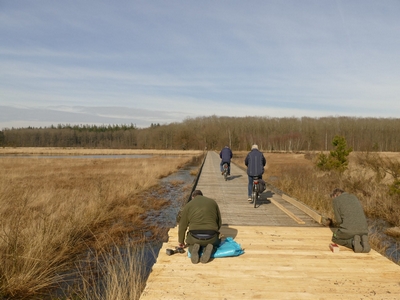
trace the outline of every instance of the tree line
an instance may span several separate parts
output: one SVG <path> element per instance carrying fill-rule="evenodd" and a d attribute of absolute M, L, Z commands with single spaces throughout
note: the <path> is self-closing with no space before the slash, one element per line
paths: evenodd
<path fill-rule="evenodd" d="M 394 118 L 323 117 L 319 118 L 303 117 L 299 118 L 293 117 L 278 118 L 268 117 L 227 117 L 209 116 L 207 117 L 188 118 L 179 123 L 172 123 L 163 125 L 155 124 L 147 128 L 138 128 L 134 125 L 118 125 L 98 126 L 82 125 L 78 126 L 62 125 L 40 128 L 13 128 L 0 131 L 0 146 L 15 147 L 69 147 L 139 149 L 192 149 L 196 150 L 211 149 L 220 149 L 226 145 L 237 151 L 250 149 L 252 144 L 256 143 L 264 151 L 332 151 L 332 139 L 336 136 L 343 136 L 350 147 L 355 151 L 400 151 L 400 138 L 398 132 L 400 128 L 400 119 Z"/>

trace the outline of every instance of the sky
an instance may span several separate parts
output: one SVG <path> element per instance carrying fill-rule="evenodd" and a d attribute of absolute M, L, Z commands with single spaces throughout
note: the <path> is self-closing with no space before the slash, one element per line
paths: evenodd
<path fill-rule="evenodd" d="M 212 0 L 122 0 L 118 1 L 88 0 L 55 1 L 51 0 L 0 0 L 0 128 L 43 127 L 60 124 L 81 125 L 133 124 L 142 129 L 156 123 L 163 125 L 191 118 L 212 116 L 311 117 L 339 116 L 397 118 L 400 112 L 400 0 L 374 0 Z"/>

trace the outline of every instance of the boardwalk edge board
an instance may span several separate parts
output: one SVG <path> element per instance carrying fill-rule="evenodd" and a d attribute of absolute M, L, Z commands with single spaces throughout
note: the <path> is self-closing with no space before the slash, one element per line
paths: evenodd
<path fill-rule="evenodd" d="M 301 210 L 305 213 L 307 214 L 317 222 L 320 224 L 322 223 L 322 216 L 318 213 L 305 205 L 301 203 L 295 199 L 285 194 L 282 194 L 282 199 L 283 199 L 291 204 Z"/>

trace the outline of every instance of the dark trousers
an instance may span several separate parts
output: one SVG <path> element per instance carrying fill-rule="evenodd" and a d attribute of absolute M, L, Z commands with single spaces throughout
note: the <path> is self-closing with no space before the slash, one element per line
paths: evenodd
<path fill-rule="evenodd" d="M 186 237 L 186 241 L 185 241 L 188 246 L 190 253 L 194 244 L 198 244 L 203 247 L 209 245 L 207 244 L 211 244 L 215 247 L 214 248 L 219 245 L 221 241 L 219 235 L 220 234 L 217 234 L 213 237 L 212 238 L 207 240 L 202 240 L 194 238 L 189 232 Z"/>
<path fill-rule="evenodd" d="M 344 232 L 339 229 L 333 234 L 332 238 L 332 242 L 333 242 L 339 245 L 344 246 L 350 249 L 353 249 L 353 240 L 355 235 L 360 235 L 360 237 L 363 235 L 368 235 L 368 233 L 351 232 L 351 233 Z"/>

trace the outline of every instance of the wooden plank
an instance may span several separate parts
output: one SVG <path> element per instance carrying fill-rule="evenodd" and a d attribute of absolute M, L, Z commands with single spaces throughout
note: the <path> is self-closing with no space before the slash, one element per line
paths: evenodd
<path fill-rule="evenodd" d="M 299 224 L 304 224 L 306 223 L 291 212 L 285 208 L 275 200 L 273 199 L 269 200 L 276 206 L 284 212 L 290 217 L 294 220 Z"/>
<path fill-rule="evenodd" d="M 317 222 L 321 224 L 322 220 L 322 216 L 317 212 L 316 212 L 310 208 L 305 205 L 301 203 L 295 199 L 285 194 L 282 194 L 282 198 L 286 201 L 290 203 L 309 215 L 311 217 Z"/>

